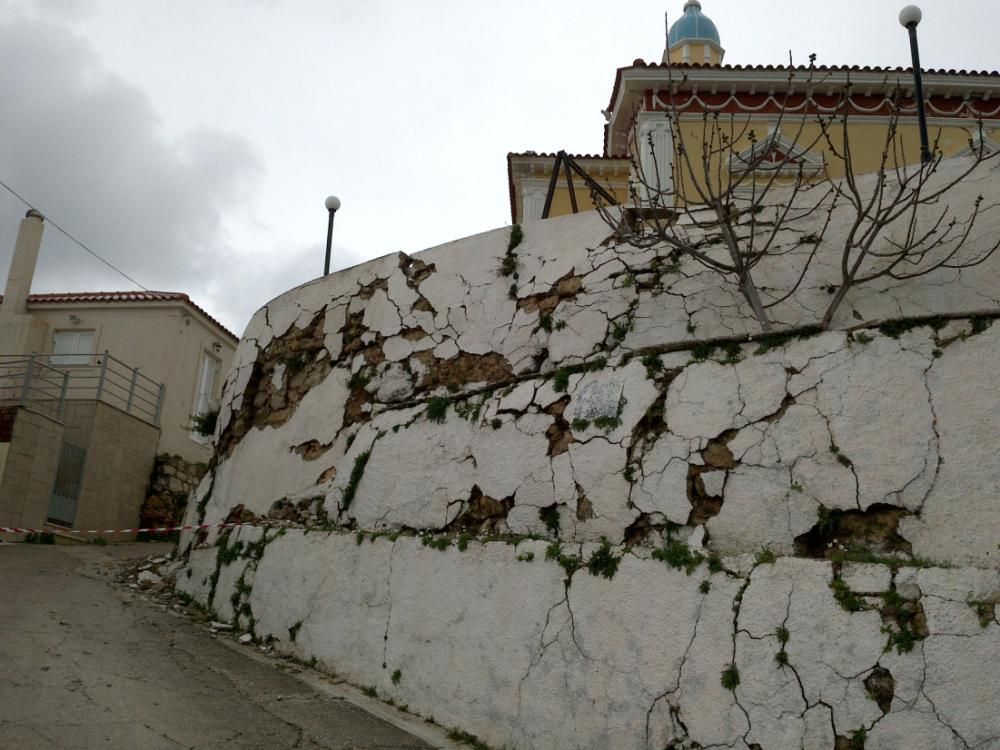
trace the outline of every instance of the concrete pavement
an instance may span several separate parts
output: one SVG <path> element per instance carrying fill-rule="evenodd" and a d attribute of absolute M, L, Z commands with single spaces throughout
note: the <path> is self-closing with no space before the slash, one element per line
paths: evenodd
<path fill-rule="evenodd" d="M 45 546 L 0 544 L 0 731 L 0 748 L 23 750 L 58 748 L 206 748 L 411 749 L 447 746 L 451 743 L 426 743 L 342 699 L 317 690 L 294 675 L 230 647 L 183 618 L 113 584 L 119 559 L 165 553 L 170 547 L 160 544 L 100 546 Z"/>

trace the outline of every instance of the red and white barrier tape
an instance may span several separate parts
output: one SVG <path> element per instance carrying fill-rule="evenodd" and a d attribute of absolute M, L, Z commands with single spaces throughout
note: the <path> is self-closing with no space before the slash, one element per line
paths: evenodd
<path fill-rule="evenodd" d="M 45 528 L 41 529 L 10 527 L 0 527 L 0 533 L 50 533 L 56 531 L 69 534 L 116 534 L 139 533 L 162 533 L 180 531 L 232 528 L 246 526 L 261 526 L 260 524 L 246 523 L 222 523 L 218 524 L 208 524 L 162 527 L 122 529 L 88 530 Z"/>

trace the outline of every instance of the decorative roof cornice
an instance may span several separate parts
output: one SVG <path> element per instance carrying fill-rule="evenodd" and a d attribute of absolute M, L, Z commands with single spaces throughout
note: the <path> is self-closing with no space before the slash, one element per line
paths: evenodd
<path fill-rule="evenodd" d="M 630 66 L 618 68 L 609 106 L 610 117 L 605 129 L 605 152 L 623 145 L 610 143 L 623 117 L 630 120 L 634 107 L 624 113 L 628 98 L 632 100 L 651 90 L 655 91 L 675 86 L 688 90 L 719 90 L 740 91 L 781 89 L 789 84 L 802 86 L 811 75 L 813 84 L 835 88 L 848 82 L 861 87 L 893 87 L 900 84 L 908 86 L 912 83 L 913 68 L 888 68 L 865 66 L 793 66 L 771 65 L 746 66 L 736 65 L 703 65 L 695 63 L 647 63 L 639 58 Z M 922 72 L 926 97 L 942 95 L 989 99 L 1000 94 L 1000 72 L 928 69 Z"/>

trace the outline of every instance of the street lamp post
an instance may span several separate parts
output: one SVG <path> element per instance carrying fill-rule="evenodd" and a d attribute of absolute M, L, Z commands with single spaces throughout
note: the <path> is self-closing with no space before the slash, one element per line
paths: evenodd
<path fill-rule="evenodd" d="M 912 4 L 903 8 L 899 16 L 899 23 L 908 30 L 911 50 L 912 63 L 915 81 L 915 88 L 921 144 L 921 159 L 923 163 L 928 163 L 933 159 L 929 147 L 922 79 L 922 73 L 920 64 L 917 34 L 917 27 L 922 18 L 922 13 L 919 7 Z"/>
<path fill-rule="evenodd" d="M 332 244 L 332 236 L 335 212 L 341 207 L 341 201 L 335 196 L 326 197 L 325 204 L 329 215 L 324 268 L 324 276 L 330 273 L 331 250 Z"/>

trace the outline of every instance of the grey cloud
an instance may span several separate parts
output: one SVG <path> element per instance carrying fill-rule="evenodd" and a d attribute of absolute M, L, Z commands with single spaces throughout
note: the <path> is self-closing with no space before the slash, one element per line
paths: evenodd
<path fill-rule="evenodd" d="M 209 307 L 212 301 L 204 298 L 211 289 L 257 285 L 237 283 L 227 260 L 238 252 L 227 241 L 225 219 L 251 209 L 249 199 L 262 172 L 261 162 L 246 138 L 205 126 L 172 140 L 165 134 L 150 99 L 139 90 L 103 68 L 97 53 L 85 42 L 52 23 L 21 18 L 0 23 L 0 119 L 6 146 L 0 154 L 0 177 L 90 247 L 150 288 L 185 291 Z M 48 227 L 33 290 L 40 291 L 129 288 L 128 284 Z M 6 270 L 23 207 L 6 195 L 0 201 L 0 269 Z M 257 305 L 250 292 L 242 305 L 228 305 L 227 323 L 239 327 Z"/>

